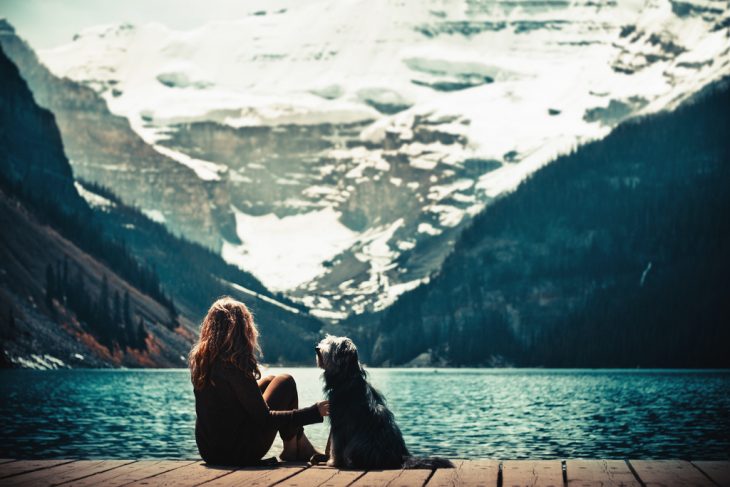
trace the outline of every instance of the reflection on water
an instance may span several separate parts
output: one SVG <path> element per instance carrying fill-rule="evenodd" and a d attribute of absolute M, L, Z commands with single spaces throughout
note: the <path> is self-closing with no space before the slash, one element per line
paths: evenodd
<path fill-rule="evenodd" d="M 730 451 L 730 373 L 707 371 L 637 371 L 453 369 L 424 370 L 370 369 L 371 381 L 385 394 L 412 452 L 456 457 L 535 458 L 682 458 L 727 459 Z M 198 458 L 193 432 L 195 415 L 192 391 L 187 370 L 69 370 L 51 371 L 0 370 L 1 457 L 162 458 Z M 290 372 L 297 381 L 302 405 L 308 405 L 322 398 L 318 369 L 297 368 L 293 369 L 270 369 L 267 373 Z M 326 423 L 305 428 L 315 445 L 324 447 L 327 432 Z M 278 438 L 270 454 L 279 453 L 280 445 Z"/>

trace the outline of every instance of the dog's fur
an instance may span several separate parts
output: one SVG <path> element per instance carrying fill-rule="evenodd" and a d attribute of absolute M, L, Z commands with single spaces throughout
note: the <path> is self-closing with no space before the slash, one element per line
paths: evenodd
<path fill-rule="evenodd" d="M 316 346 L 317 365 L 324 370 L 324 390 L 330 402 L 330 418 L 331 430 L 326 453 L 329 458 L 328 465 L 340 468 L 372 469 L 403 468 L 434 468 L 453 467 L 450 461 L 439 458 L 415 458 L 410 455 L 392 413 L 386 406 L 383 396 L 368 383 L 366 373 L 359 361 L 356 347 L 349 338 L 329 335 Z M 313 463 L 323 459 L 313 459 Z"/>

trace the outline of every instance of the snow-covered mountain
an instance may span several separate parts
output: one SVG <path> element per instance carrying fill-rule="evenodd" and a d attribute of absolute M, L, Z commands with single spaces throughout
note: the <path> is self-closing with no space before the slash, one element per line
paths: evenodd
<path fill-rule="evenodd" d="M 284 292 L 312 307 L 320 317 L 342 318 L 349 313 L 381 309 L 437 271 L 463 226 L 497 196 L 515 188 L 520 181 L 559 154 L 587 140 L 602 137 L 625 118 L 671 108 L 711 82 L 730 73 L 730 9 L 726 0 L 570 1 L 557 0 L 423 1 L 291 0 L 241 19 L 211 23 L 190 31 L 174 31 L 161 24 L 96 26 L 77 35 L 71 43 L 38 53 L 53 73 L 85 84 L 102 94 L 113 113 L 127 117 L 133 129 L 158 152 L 188 167 L 213 191 L 230 208 L 217 208 L 217 213 L 235 217 L 238 242 L 222 234 L 215 237 L 224 258 L 255 274 L 270 288 Z M 142 208 L 164 222 L 165 214 L 148 201 Z"/>

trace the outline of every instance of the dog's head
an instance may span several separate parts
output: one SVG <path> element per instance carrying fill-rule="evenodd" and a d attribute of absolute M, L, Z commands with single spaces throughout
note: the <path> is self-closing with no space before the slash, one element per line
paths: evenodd
<path fill-rule="evenodd" d="M 363 373 L 359 361 L 357 348 L 350 338 L 328 335 L 315 346 L 317 365 L 325 371 L 325 379 L 337 377 L 345 377 Z"/>

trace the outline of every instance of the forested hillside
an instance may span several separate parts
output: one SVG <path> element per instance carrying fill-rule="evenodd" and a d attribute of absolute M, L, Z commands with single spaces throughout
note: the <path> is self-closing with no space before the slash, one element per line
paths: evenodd
<path fill-rule="evenodd" d="M 175 297 L 175 305 L 181 313 L 199 322 L 212 302 L 222 295 L 231 295 L 245 302 L 253 311 L 260 329 L 264 361 L 272 363 L 289 363 L 310 364 L 312 360 L 311 344 L 316 342 L 322 323 L 308 314 L 308 310 L 281 295 L 272 293 L 253 276 L 223 261 L 221 257 L 209 250 L 171 234 L 163 225 L 150 220 L 137 209 L 126 206 L 110 190 L 84 182 L 82 188 L 90 195 L 90 200 L 101 202 L 93 207 L 95 220 L 105 233 L 117 241 L 124 242 L 127 249 L 140 260 L 153 266 L 167 290 Z"/>
<path fill-rule="evenodd" d="M 183 326 L 190 328 L 194 325 L 184 318 L 179 320 L 172 301 L 162 289 L 155 271 L 132 256 L 123 245 L 104 236 L 89 207 L 77 192 L 53 115 L 36 105 L 30 91 L 14 66 L 0 49 L 0 71 L 4 84 L 0 97 L 0 219 L 2 226 L 0 241 L 0 308 L 3 363 L 33 366 L 85 365 L 170 366 L 181 364 L 180 352 L 189 346 L 189 334 L 175 332 Z"/>
<path fill-rule="evenodd" d="M 404 364 L 418 357 L 419 363 L 446 363 L 456 365 L 516 364 L 533 366 L 690 367 L 730 366 L 727 344 L 730 337 L 730 217 L 730 118 L 730 90 L 726 82 L 711 89 L 679 109 L 621 125 L 606 139 L 583 146 L 543 168 L 509 195 L 489 206 L 465 231 L 440 272 L 430 282 L 404 295 L 382 315 L 376 330 L 362 335 L 372 364 Z"/>

